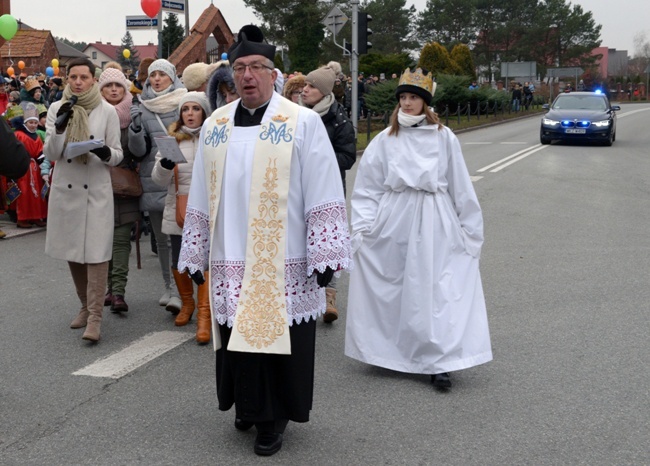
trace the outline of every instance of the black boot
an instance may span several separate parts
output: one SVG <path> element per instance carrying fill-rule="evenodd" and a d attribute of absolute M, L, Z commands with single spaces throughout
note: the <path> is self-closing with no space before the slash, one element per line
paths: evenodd
<path fill-rule="evenodd" d="M 450 389 L 452 385 L 451 382 L 449 373 L 438 373 L 440 374 L 435 374 L 431 376 L 431 381 L 434 387 L 438 389 Z"/>

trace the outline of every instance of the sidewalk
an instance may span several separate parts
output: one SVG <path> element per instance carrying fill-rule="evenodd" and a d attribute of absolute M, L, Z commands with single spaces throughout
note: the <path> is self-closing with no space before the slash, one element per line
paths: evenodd
<path fill-rule="evenodd" d="M 16 237 L 37 233 L 45 231 L 46 227 L 40 227 L 32 226 L 32 228 L 25 229 L 17 227 L 15 223 L 10 220 L 9 215 L 5 213 L 6 214 L 0 214 L 0 228 L 6 235 L 5 239 L 0 239 L 0 243 Z"/>

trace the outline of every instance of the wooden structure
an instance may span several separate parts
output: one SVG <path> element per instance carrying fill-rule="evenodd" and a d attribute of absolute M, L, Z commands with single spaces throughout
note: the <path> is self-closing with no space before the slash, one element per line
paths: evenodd
<path fill-rule="evenodd" d="M 192 28 L 189 35 L 174 51 L 167 59 L 176 66 L 177 74 L 180 75 L 187 66 L 194 63 L 207 61 L 207 56 L 206 43 L 209 36 L 213 34 L 219 46 L 219 55 L 227 51 L 234 41 L 233 33 L 224 18 L 219 9 L 211 4 L 204 11 Z"/>

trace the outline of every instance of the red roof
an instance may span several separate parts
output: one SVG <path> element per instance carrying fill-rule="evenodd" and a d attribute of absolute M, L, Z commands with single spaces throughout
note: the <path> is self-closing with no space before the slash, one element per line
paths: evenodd
<path fill-rule="evenodd" d="M 90 46 L 94 47 L 101 52 L 110 57 L 115 57 L 118 55 L 118 51 L 122 48 L 121 44 L 117 45 L 99 42 L 87 44 L 85 51 Z M 146 45 L 134 45 L 135 50 L 131 50 L 133 54 L 137 50 L 140 59 L 149 58 L 157 58 L 158 46 L 150 43 Z"/>
<path fill-rule="evenodd" d="M 9 56 L 26 58 L 29 57 L 38 57 L 42 56 L 44 47 L 47 40 L 51 34 L 49 30 L 18 30 L 10 42 L 5 42 L 0 49 L 0 56 L 5 57 Z"/>

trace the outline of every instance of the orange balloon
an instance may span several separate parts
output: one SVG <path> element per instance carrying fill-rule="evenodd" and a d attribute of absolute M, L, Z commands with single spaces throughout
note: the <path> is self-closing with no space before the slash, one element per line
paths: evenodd
<path fill-rule="evenodd" d="M 8 67 L 7 70 L 8 75 L 11 77 L 13 77 L 15 75 L 15 71 L 13 67 Z"/>
<path fill-rule="evenodd" d="M 59 73 L 59 67 L 54 67 L 53 69 L 54 75 L 58 75 Z"/>
<path fill-rule="evenodd" d="M 25 66 L 24 60 L 23 62 L 22 60 L 18 62 L 18 66 L 20 70 L 23 70 Z"/>

